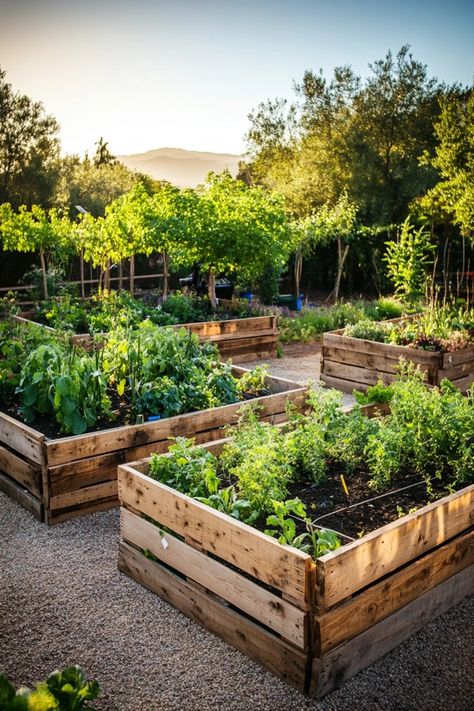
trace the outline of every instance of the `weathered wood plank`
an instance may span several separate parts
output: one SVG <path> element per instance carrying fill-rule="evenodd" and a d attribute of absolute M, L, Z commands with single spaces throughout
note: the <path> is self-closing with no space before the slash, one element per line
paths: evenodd
<path fill-rule="evenodd" d="M 465 377 L 469 375 L 474 375 L 474 359 L 445 369 L 439 369 L 439 376 L 440 380 L 446 378 L 453 380 Z"/>
<path fill-rule="evenodd" d="M 206 550 L 266 583 L 284 592 L 298 600 L 302 609 L 308 609 L 311 595 L 308 579 L 312 564 L 310 556 L 288 546 L 281 546 L 277 541 L 255 529 L 156 481 L 126 465 L 121 465 L 118 470 L 119 499 L 124 506 L 130 505 L 179 535 L 192 537 Z"/>
<path fill-rule="evenodd" d="M 316 658 L 313 665 L 312 694 L 319 698 L 339 687 L 348 679 L 383 656 L 420 629 L 431 620 L 447 611 L 451 607 L 459 602 L 474 589 L 474 567 L 470 566 L 437 586 L 348 642 L 338 647 L 322 658 Z"/>
<path fill-rule="evenodd" d="M 24 459 L 18 456 L 4 447 L 0 446 L 0 470 L 2 470 L 10 477 L 17 481 L 21 486 L 29 491 L 38 498 L 41 498 L 41 467 L 34 466 Z"/>
<path fill-rule="evenodd" d="M 119 551 L 119 569 L 178 609 L 232 646 L 246 654 L 301 691 L 305 690 L 307 656 L 287 643 L 200 590 L 189 582 L 183 580 L 153 561 L 147 559 L 140 553 L 125 543 L 121 543 Z"/>
<path fill-rule="evenodd" d="M 49 497 L 49 508 L 54 516 L 54 511 L 58 509 L 63 509 L 91 502 L 99 502 L 103 499 L 118 498 L 117 480 L 108 481 L 83 488 L 79 488 L 73 491 Z"/>
<path fill-rule="evenodd" d="M 367 367 L 360 367 L 331 361 L 324 359 L 321 376 L 324 381 L 325 376 L 336 377 L 344 380 L 367 385 L 372 385 L 380 381 L 386 384 L 393 382 L 397 376 L 396 372 L 391 373 L 384 371 L 372 370 Z"/>
<path fill-rule="evenodd" d="M 16 482 L 0 472 L 0 491 L 2 491 L 15 500 L 24 508 L 32 513 L 35 517 L 41 521 L 43 520 L 43 506 L 41 500 L 23 488 Z"/>
<path fill-rule="evenodd" d="M 200 338 L 208 340 L 211 336 L 221 336 L 237 334 L 242 334 L 267 330 L 276 331 L 276 316 L 260 316 L 256 317 L 231 319 L 223 321 L 196 322 L 187 324 L 178 324 L 172 327 L 177 330 L 183 328 L 195 334 Z"/>
<path fill-rule="evenodd" d="M 94 455 L 105 454 L 111 451 L 141 446 L 176 436 L 193 436 L 199 432 L 219 428 L 237 421 L 239 412 L 243 402 L 176 416 L 155 422 L 119 427 L 92 433 L 46 441 L 47 460 L 50 467 Z M 261 415 L 267 416 L 285 411 L 287 399 L 299 406 L 304 406 L 307 390 L 303 385 L 284 393 L 278 393 L 255 399 L 262 406 Z"/>
<path fill-rule="evenodd" d="M 323 347 L 335 347 L 342 348 L 383 357 L 385 353 L 396 359 L 403 357 L 414 362 L 430 365 L 440 365 L 440 354 L 412 348 L 405 346 L 401 346 L 354 338 L 341 335 L 336 332 L 323 333 Z"/>
<path fill-rule="evenodd" d="M 28 459 L 33 462 L 38 464 L 42 464 L 43 458 L 42 444 L 45 438 L 43 434 L 3 413 L 0 413 L 0 442 L 14 451 L 24 455 Z"/>
<path fill-rule="evenodd" d="M 117 497 L 113 497 L 109 499 L 102 499 L 98 502 L 87 502 L 77 505 L 73 508 L 63 510 L 45 511 L 46 522 L 50 525 L 55 525 L 74 518 L 92 514 L 93 513 L 105 511 L 118 506 L 119 504 Z"/>
<path fill-rule="evenodd" d="M 303 651 L 307 645 L 306 613 L 288 603 L 274 594 L 188 544 L 166 533 L 161 532 L 155 525 L 122 508 L 121 513 L 121 536 L 123 540 L 141 549 L 147 549 L 161 561 L 217 595 L 268 627 Z"/>
<path fill-rule="evenodd" d="M 474 374 L 471 374 L 463 378 L 455 379 L 452 381 L 455 386 L 463 393 L 464 393 L 470 388 L 474 381 Z"/>
<path fill-rule="evenodd" d="M 341 378 L 339 378 L 321 373 L 321 382 L 328 388 L 334 388 L 346 393 L 352 394 L 354 390 L 365 392 L 370 385 L 369 384 L 359 383 Z"/>
<path fill-rule="evenodd" d="M 322 656 L 340 644 L 358 635 L 403 607 L 453 575 L 474 564 L 474 530 L 466 534 L 456 538 L 415 561 L 411 561 L 402 569 L 381 582 L 370 587 L 346 602 L 315 618 L 315 638 L 317 642 L 317 656 Z"/>
<path fill-rule="evenodd" d="M 382 355 L 376 355 L 348 349 L 324 346 L 322 350 L 322 356 L 323 360 L 333 361 L 342 364 L 362 367 L 376 371 L 382 371 L 392 373 L 397 373 L 400 365 L 400 356 L 392 357 L 390 353 L 385 353 Z M 429 370 L 430 365 L 425 363 L 418 363 L 419 368 L 425 372 Z"/>
<path fill-rule="evenodd" d="M 473 346 L 457 351 L 443 354 L 441 366 L 442 369 L 447 369 L 470 361 L 474 361 L 474 346 Z"/>
<path fill-rule="evenodd" d="M 467 530 L 474 522 L 474 484 L 462 490 L 433 503 L 394 522 L 390 523 L 343 547 L 318 559 L 316 572 L 318 604 L 321 610 L 325 610 L 417 557 L 444 543 L 451 538 Z"/>

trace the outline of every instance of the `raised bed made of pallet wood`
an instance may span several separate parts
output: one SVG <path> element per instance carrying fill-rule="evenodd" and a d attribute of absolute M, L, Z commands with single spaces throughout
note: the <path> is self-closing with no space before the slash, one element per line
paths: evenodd
<path fill-rule="evenodd" d="M 224 321 L 214 321 L 179 324 L 172 327 L 177 330 L 183 328 L 197 335 L 201 342 L 214 342 L 218 348 L 220 355 L 224 360 L 231 358 L 234 363 L 248 362 L 260 359 L 274 358 L 278 339 L 278 332 L 276 315 L 231 319 Z M 93 342 L 93 337 L 89 334 L 76 334 L 71 337 L 71 342 L 87 348 Z M 41 326 L 51 332 L 55 332 L 53 328 L 38 323 L 33 320 L 34 313 L 25 312 L 22 316 L 15 317 L 17 321 Z"/>
<path fill-rule="evenodd" d="M 111 428 L 84 434 L 50 439 L 38 431 L 0 412 L 0 489 L 16 499 L 40 519 L 52 524 L 95 511 L 104 510 L 118 505 L 117 488 L 117 465 L 144 457 L 154 452 L 166 452 L 170 443 L 169 438 L 178 436 L 195 437 L 198 444 L 222 438 L 224 427 L 237 421 L 242 402 L 175 416 L 157 421 Z M 299 384 L 279 378 L 268 376 L 266 384 L 271 394 L 252 399 L 261 407 L 260 415 L 263 420 L 279 423 L 286 420 L 286 406 L 290 401 L 300 411 L 305 405 L 307 389 Z M 248 370 L 234 365 L 233 374 L 239 377 Z"/>
<path fill-rule="evenodd" d="M 313 562 L 309 555 L 285 545 L 249 526 L 211 508 L 148 477 L 149 459 L 119 467 L 118 482 L 121 507 L 121 536 L 118 565 L 120 570 L 303 692 L 319 698 L 340 686 L 343 682 L 390 651 L 433 618 L 447 610 L 474 589 L 474 486 L 468 487 L 366 535 Z M 206 448 L 218 455 L 226 441 L 205 444 Z"/>
<path fill-rule="evenodd" d="M 379 380 L 387 384 L 395 380 L 401 357 L 413 363 L 425 372 L 427 385 L 438 386 L 443 378 L 447 378 L 464 393 L 474 382 L 474 346 L 449 353 L 430 352 L 412 348 L 343 336 L 343 329 L 323 334 L 321 356 L 321 379 L 329 386 L 350 393 L 355 389 L 364 391 Z"/>

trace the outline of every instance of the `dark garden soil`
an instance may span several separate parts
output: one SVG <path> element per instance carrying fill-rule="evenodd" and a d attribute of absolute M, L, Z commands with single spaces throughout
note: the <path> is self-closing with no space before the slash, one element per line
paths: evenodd
<path fill-rule="evenodd" d="M 297 497 L 302 500 L 314 525 L 334 530 L 349 538 L 356 539 L 419 508 L 450 493 L 440 482 L 431 482 L 431 494 L 427 492 L 426 482 L 418 477 L 410 473 L 393 477 L 388 487 L 383 490 L 376 490 L 369 485 L 370 476 L 364 471 L 343 475 L 347 490 L 346 494 L 340 471 L 332 471 L 320 485 L 309 482 L 300 482 L 291 488 L 290 497 Z M 299 520 L 297 528 L 301 532 L 305 531 L 305 524 Z"/>

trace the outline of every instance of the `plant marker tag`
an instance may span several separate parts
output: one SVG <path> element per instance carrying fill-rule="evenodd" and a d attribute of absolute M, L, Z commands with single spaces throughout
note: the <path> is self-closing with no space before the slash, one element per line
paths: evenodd
<path fill-rule="evenodd" d="M 343 475 L 341 473 L 340 477 L 343 488 L 345 493 L 348 498 L 349 496 L 349 491 Z"/>
<path fill-rule="evenodd" d="M 168 548 L 169 544 L 166 538 L 163 536 L 161 540 L 161 544 L 164 549 L 166 550 Z"/>

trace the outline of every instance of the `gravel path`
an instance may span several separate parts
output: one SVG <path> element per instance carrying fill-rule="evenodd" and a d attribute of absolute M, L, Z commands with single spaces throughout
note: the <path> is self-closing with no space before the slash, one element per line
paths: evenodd
<path fill-rule="evenodd" d="M 103 711 L 471 711 L 473 694 L 472 670 L 474 666 L 474 598 L 464 601 L 322 702 L 309 700 L 191 621 L 151 593 L 118 572 L 116 565 L 118 533 L 118 510 L 100 513 L 48 528 L 0 492 L 0 665 L 16 684 L 32 684 L 56 668 L 79 662 L 90 678 L 98 678 L 102 692 L 96 709 Z"/>
<path fill-rule="evenodd" d="M 317 382 L 320 377 L 320 354 L 318 345 L 316 353 L 306 353 L 286 355 L 282 358 L 276 358 L 263 361 L 255 361 L 239 364 L 247 368 L 252 368 L 263 363 L 269 364 L 269 374 L 296 382 L 305 384 L 309 381 Z M 352 395 L 343 394 L 343 405 L 353 404 L 355 401 Z"/>

